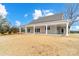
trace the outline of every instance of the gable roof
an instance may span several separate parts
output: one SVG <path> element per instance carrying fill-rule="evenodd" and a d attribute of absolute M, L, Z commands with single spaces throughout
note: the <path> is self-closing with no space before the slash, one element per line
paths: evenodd
<path fill-rule="evenodd" d="M 37 23 L 48 22 L 55 21 L 64 20 L 64 16 L 61 12 L 60 14 L 51 15 L 49 16 L 41 17 L 38 19 L 34 20 L 27 25 L 31 24 L 35 24 Z"/>

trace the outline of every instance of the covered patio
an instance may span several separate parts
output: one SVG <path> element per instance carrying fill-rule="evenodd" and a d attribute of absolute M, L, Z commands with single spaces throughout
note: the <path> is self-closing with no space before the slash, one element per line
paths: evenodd
<path fill-rule="evenodd" d="M 33 24 L 25 26 L 25 33 L 29 33 L 38 34 L 47 34 L 45 35 L 50 34 L 60 34 L 68 36 L 68 29 L 69 31 L 68 27 L 69 23 L 70 22 L 66 21 L 62 20 L 64 21 L 57 21 L 49 22 L 41 23 Z"/>

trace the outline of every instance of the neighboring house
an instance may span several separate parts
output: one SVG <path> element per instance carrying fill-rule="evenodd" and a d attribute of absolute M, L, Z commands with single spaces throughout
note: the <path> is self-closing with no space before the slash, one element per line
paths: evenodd
<path fill-rule="evenodd" d="M 56 15 L 44 16 L 46 17 L 41 17 L 38 19 L 34 20 L 27 25 L 25 27 L 25 32 L 28 33 L 41 34 L 62 34 L 68 36 L 68 33 L 69 29 L 68 28 L 70 21 L 66 20 L 64 20 L 64 15 L 62 14 L 54 14 Z"/>

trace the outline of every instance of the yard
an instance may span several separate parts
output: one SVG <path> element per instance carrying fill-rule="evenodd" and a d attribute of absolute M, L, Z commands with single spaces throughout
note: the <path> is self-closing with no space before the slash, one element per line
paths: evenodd
<path fill-rule="evenodd" d="M 8 56 L 13 55 L 19 56 L 17 55 L 22 56 L 29 56 L 27 55 L 33 56 L 31 55 L 36 56 L 40 55 L 41 57 L 41 55 L 44 56 L 42 55 L 49 56 L 47 55 L 52 56 L 57 55 L 55 56 L 65 55 L 69 56 L 70 55 L 79 55 L 79 34 L 73 34 L 68 37 L 64 36 L 49 35 L 45 35 L 39 34 L 36 35 L 32 34 L 17 34 L 13 35 L 8 35 L 0 36 L 0 55 L 10 55 Z"/>

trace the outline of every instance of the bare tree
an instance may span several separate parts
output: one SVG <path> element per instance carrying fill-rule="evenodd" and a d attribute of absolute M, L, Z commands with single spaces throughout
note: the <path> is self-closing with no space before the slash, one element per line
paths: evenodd
<path fill-rule="evenodd" d="M 79 19 L 76 18 L 79 17 L 79 4 L 77 3 L 69 3 L 71 4 L 66 4 L 66 7 L 65 18 L 71 21 L 71 23 L 69 25 L 69 30 L 72 25 L 73 23 L 74 25 L 74 23 L 79 21 Z"/>

